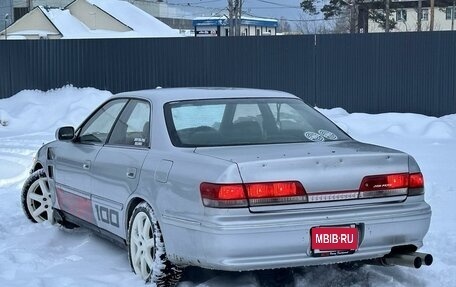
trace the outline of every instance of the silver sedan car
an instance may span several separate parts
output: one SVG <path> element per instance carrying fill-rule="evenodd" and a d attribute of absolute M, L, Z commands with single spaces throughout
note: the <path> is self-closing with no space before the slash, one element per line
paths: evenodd
<path fill-rule="evenodd" d="M 191 266 L 230 271 L 242 271 L 352 262 L 418 267 L 432 264 L 432 255 L 416 252 L 422 245 L 430 224 L 431 208 L 424 200 L 424 180 L 418 164 L 411 156 L 393 149 L 357 142 L 317 111 L 295 96 L 284 92 L 266 90 L 219 88 L 178 88 L 137 91 L 119 94 L 109 99 L 94 111 L 78 128 L 62 127 L 56 131 L 56 140 L 45 145 L 38 151 L 32 172 L 22 188 L 22 203 L 26 216 L 33 222 L 49 220 L 67 227 L 84 226 L 126 247 L 132 270 L 146 281 L 154 282 L 159 286 L 173 286 L 178 281 L 183 267 Z"/>

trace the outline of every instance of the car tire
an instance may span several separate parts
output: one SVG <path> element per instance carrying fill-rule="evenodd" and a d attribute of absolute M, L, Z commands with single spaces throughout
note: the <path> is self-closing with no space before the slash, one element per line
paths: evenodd
<path fill-rule="evenodd" d="M 158 222 L 151 207 L 147 203 L 143 202 L 136 206 L 129 221 L 128 230 L 128 241 L 127 239 L 129 261 L 134 272 L 147 282 L 155 283 L 157 287 L 169 287 L 174 286 L 178 283 L 182 273 L 181 269 L 171 263 L 167 257 L 164 241 Z"/>
<path fill-rule="evenodd" d="M 22 208 L 27 218 L 31 221 L 35 223 L 40 223 L 48 220 L 53 221 L 53 216 L 52 203 L 47 176 L 44 169 L 39 169 L 31 174 L 24 183 L 21 194 L 21 200 Z"/>

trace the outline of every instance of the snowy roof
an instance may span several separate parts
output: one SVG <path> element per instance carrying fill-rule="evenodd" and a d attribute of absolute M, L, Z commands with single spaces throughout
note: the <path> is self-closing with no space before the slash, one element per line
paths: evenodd
<path fill-rule="evenodd" d="M 53 8 L 39 6 L 35 8 L 41 11 L 58 32 L 43 30 L 38 30 L 32 26 L 28 29 L 8 33 L 14 35 L 18 39 L 22 39 L 26 35 L 42 35 L 44 36 L 61 34 L 62 38 L 69 39 L 96 38 L 131 38 L 154 37 L 180 37 L 179 32 L 173 29 L 162 22 L 133 5 L 125 1 L 111 0 L 105 0 L 101 1 L 95 0 L 83 0 L 88 3 L 97 7 L 121 23 L 129 27 L 131 31 L 122 32 L 118 31 L 103 29 L 91 29 L 71 13 L 69 9 Z"/>
<path fill-rule="evenodd" d="M 69 38 L 87 35 L 89 32 L 89 28 L 71 14 L 69 10 L 62 10 L 59 8 L 45 8 L 39 5 L 39 8 L 46 16 L 60 33 L 61 33 L 63 37 L 71 37 Z"/>
<path fill-rule="evenodd" d="M 178 37 L 180 36 L 178 32 L 159 20 L 149 14 L 126 1 L 114 0 L 85 0 L 89 3 L 96 6 L 140 34 L 145 36 L 154 37 Z"/>

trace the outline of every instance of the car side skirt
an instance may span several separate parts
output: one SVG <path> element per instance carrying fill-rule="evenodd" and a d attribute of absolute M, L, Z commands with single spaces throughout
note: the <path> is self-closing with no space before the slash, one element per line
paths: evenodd
<path fill-rule="evenodd" d="M 126 249 L 127 243 L 126 245 L 126 240 L 106 230 L 100 228 L 94 224 L 86 221 L 68 213 L 64 211 L 56 209 L 54 209 L 55 213 L 57 211 L 64 221 L 69 222 L 78 226 L 88 229 L 96 234 L 101 237 L 111 242 L 124 249 Z"/>

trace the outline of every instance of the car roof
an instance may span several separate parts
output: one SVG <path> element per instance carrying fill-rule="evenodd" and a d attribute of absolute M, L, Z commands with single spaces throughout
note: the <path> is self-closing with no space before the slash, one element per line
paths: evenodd
<path fill-rule="evenodd" d="M 114 96 L 115 97 L 136 97 L 147 98 L 156 104 L 164 104 L 168 102 L 187 100 L 217 99 L 230 98 L 294 98 L 299 99 L 299 98 L 289 93 L 280 91 L 259 89 L 235 88 L 211 87 L 191 87 L 189 88 L 161 88 L 145 90 L 141 90 L 121 93 Z"/>

